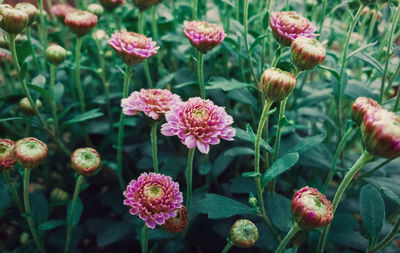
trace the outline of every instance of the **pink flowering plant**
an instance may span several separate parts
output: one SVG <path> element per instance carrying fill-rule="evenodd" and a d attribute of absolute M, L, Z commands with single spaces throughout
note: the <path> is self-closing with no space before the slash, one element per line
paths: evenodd
<path fill-rule="evenodd" d="M 342 1 L 338 0 L 277 1 L 265 0 L 222 1 L 176 0 L 87 0 L 65 1 L 0 0 L 0 252 L 176 253 L 193 252 L 225 253 L 229 252 L 390 253 L 399 252 L 400 204 L 400 114 L 399 1 L 375 0 Z"/>

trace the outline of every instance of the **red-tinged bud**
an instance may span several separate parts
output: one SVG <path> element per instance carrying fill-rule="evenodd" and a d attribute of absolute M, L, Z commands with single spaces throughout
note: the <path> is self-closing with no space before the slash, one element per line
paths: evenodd
<path fill-rule="evenodd" d="M 266 98 L 272 101 L 280 101 L 289 96 L 295 86 L 296 82 L 296 78 L 290 73 L 277 68 L 272 68 L 265 70 L 261 77 L 261 80 L 259 84 L 259 90 L 264 94 Z"/>
<path fill-rule="evenodd" d="M 15 143 L 15 152 L 16 160 L 25 168 L 31 169 L 35 168 L 46 158 L 48 149 L 47 145 L 41 141 L 33 137 L 24 138 L 19 140 Z"/>
<path fill-rule="evenodd" d="M 238 219 L 232 226 L 230 230 L 230 237 L 232 241 L 234 246 L 242 248 L 249 248 L 253 246 L 256 242 L 257 241 L 259 236 L 257 227 L 254 224 L 254 223 L 247 219 Z"/>
<path fill-rule="evenodd" d="M 100 4 L 106 9 L 111 11 L 112 10 L 119 6 L 123 5 L 127 1 L 123 0 L 99 0 Z"/>
<path fill-rule="evenodd" d="M 226 36 L 224 29 L 218 25 L 202 21 L 184 21 L 184 34 L 186 38 L 190 41 L 191 45 L 200 51 L 200 52 L 205 53 L 212 49 L 218 45 L 223 41 Z"/>
<path fill-rule="evenodd" d="M 58 45 L 51 45 L 46 49 L 45 54 L 46 60 L 52 64 L 58 65 L 62 63 L 70 53 L 70 52 L 66 50 L 62 47 Z"/>
<path fill-rule="evenodd" d="M 7 4 L 3 4 L 1 5 L 0 6 L 0 16 L 2 17 L 0 21 L 0 28 L 1 28 L 7 32 L 15 35 L 20 33 L 27 27 L 29 20 L 29 15 L 25 12 L 21 10 L 19 10 Z"/>
<path fill-rule="evenodd" d="M 80 148 L 76 150 L 75 150 L 71 156 L 71 160 L 72 168 L 80 175 L 86 176 L 90 176 L 96 173 L 100 167 L 101 161 L 100 156 L 96 150 L 92 148 Z"/>
<path fill-rule="evenodd" d="M 305 70 L 310 70 L 324 61 L 326 56 L 326 51 L 324 47 L 315 39 L 308 38 L 304 37 L 300 37 L 292 41 L 291 48 L 292 61 L 296 68 L 302 71 Z"/>
<path fill-rule="evenodd" d="M 132 0 L 133 4 L 142 11 L 143 11 L 149 8 L 154 5 L 155 5 L 162 1 L 160 0 Z"/>
<path fill-rule="evenodd" d="M 11 169 L 13 166 L 15 162 L 14 148 L 15 146 L 13 141 L 8 139 L 0 139 L 0 170 L 4 170 Z"/>
<path fill-rule="evenodd" d="M 358 97 L 352 106 L 352 119 L 359 125 L 361 124 L 363 120 L 366 113 L 371 109 L 375 108 L 382 109 L 381 105 L 376 101 L 370 98 L 364 97 Z"/>
<path fill-rule="evenodd" d="M 57 5 L 53 5 L 51 9 L 51 14 L 56 16 L 56 17 L 60 22 L 64 24 L 64 21 L 67 14 L 77 11 L 77 9 L 72 6 L 68 4 L 55 4 Z"/>
<path fill-rule="evenodd" d="M 23 114 L 27 115 L 25 116 L 30 116 L 35 115 L 35 111 L 31 104 L 30 103 L 27 97 L 23 97 L 19 102 L 19 108 Z M 42 103 L 38 98 L 36 101 L 36 106 L 39 111 L 42 107 Z"/>
<path fill-rule="evenodd" d="M 292 200 L 291 207 L 292 214 L 294 219 L 297 223 L 302 229 L 312 229 L 326 226 L 332 221 L 333 217 L 333 209 L 330 201 L 322 194 L 316 189 L 306 186 L 297 191 L 294 195 Z"/>
<path fill-rule="evenodd" d="M 182 205 L 182 207 L 176 210 L 176 216 L 174 217 L 172 217 L 165 221 L 165 223 L 161 227 L 171 233 L 175 233 L 183 231 L 186 227 L 188 223 L 188 215 L 186 207 Z"/>
<path fill-rule="evenodd" d="M 73 11 L 75 12 L 68 13 L 65 17 L 65 25 L 69 27 L 71 31 L 79 37 L 81 37 L 85 35 L 91 31 L 96 25 L 98 20 L 96 15 L 86 11 Z"/>
<path fill-rule="evenodd" d="M 36 19 L 39 13 L 39 10 L 33 5 L 29 3 L 18 3 L 15 7 L 15 9 L 23 11 L 28 14 L 29 20 L 28 25 L 32 24 Z"/>

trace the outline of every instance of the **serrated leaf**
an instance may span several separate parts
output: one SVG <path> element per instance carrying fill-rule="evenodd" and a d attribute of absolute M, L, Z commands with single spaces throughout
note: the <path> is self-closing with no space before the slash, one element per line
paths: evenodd
<path fill-rule="evenodd" d="M 206 194 L 206 198 L 199 200 L 195 206 L 196 210 L 201 213 L 207 214 L 209 219 L 219 219 L 231 217 L 235 215 L 244 214 L 254 214 L 252 208 L 242 203 L 226 197 L 216 194 Z"/>
<path fill-rule="evenodd" d="M 378 237 L 382 229 L 383 224 L 385 217 L 385 205 L 380 193 L 376 188 L 369 184 L 362 187 L 360 197 L 360 209 L 362 220 L 362 224 L 366 235 L 369 240 L 374 242 Z"/>
<path fill-rule="evenodd" d="M 290 149 L 287 153 L 296 153 L 296 152 L 300 154 L 317 145 L 321 143 L 325 140 L 326 136 L 326 134 L 324 133 L 319 135 L 318 135 L 306 138 L 305 138 L 298 143 L 297 145 Z"/>
<path fill-rule="evenodd" d="M 39 225 L 39 229 L 44 231 L 47 230 L 51 230 L 57 227 L 61 226 L 66 225 L 66 221 L 64 220 L 49 220 L 44 222 Z"/>
<path fill-rule="evenodd" d="M 262 176 L 262 185 L 264 186 L 269 182 L 274 179 L 281 174 L 288 170 L 297 162 L 299 158 L 299 154 L 297 153 L 290 153 L 280 158 L 274 162 L 271 166 Z"/>

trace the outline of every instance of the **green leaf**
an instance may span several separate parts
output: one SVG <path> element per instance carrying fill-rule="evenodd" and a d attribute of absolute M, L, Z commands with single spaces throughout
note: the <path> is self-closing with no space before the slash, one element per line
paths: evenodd
<path fill-rule="evenodd" d="M 0 123 L 3 122 L 17 120 L 28 121 L 28 119 L 24 117 L 8 117 L 10 118 L 6 118 L 0 119 Z"/>
<path fill-rule="evenodd" d="M 34 78 L 33 77 L 32 84 L 35 85 L 39 86 L 43 88 L 45 86 L 46 82 L 46 78 L 42 75 L 41 74 L 39 75 Z"/>
<path fill-rule="evenodd" d="M 274 179 L 281 174 L 288 170 L 297 162 L 299 158 L 299 154 L 297 153 L 291 153 L 282 157 L 273 163 L 269 169 L 262 175 L 262 185 L 264 186 L 269 182 Z"/>
<path fill-rule="evenodd" d="M 322 65 L 318 65 L 318 68 L 323 69 L 328 71 L 339 81 L 340 81 L 339 78 L 340 77 L 338 72 L 334 69 L 330 67 Z"/>
<path fill-rule="evenodd" d="M 70 223 L 74 226 L 78 225 L 83 211 L 83 205 L 82 201 L 78 196 L 77 202 L 76 200 L 75 210 L 72 218 L 71 216 L 71 212 L 70 212 L 72 201 L 73 200 L 69 201 L 67 208 L 68 217 L 67 218 L 68 223 Z"/>
<path fill-rule="evenodd" d="M 292 225 L 292 216 L 290 207 L 291 203 L 291 200 L 279 194 L 272 194 L 265 197 L 266 207 L 266 211 L 268 216 L 271 220 L 274 225 L 281 231 L 285 232 L 289 231 Z"/>
<path fill-rule="evenodd" d="M 234 157 L 237 156 L 250 155 L 254 155 L 254 150 L 252 148 L 244 147 L 235 147 L 228 150 L 223 154 L 226 156 L 230 156 Z"/>
<path fill-rule="evenodd" d="M 373 242 L 377 239 L 382 229 L 383 224 L 385 217 L 385 205 L 382 197 L 378 190 L 374 187 L 369 184 L 362 187 L 360 197 L 360 210 L 363 223 L 362 224 L 364 229 L 366 233 L 365 233 L 368 239 Z"/>
<path fill-rule="evenodd" d="M 66 221 L 64 220 L 48 220 L 39 225 L 39 229 L 42 230 L 51 230 L 57 227 L 61 226 L 66 225 Z"/>
<path fill-rule="evenodd" d="M 393 201 L 398 205 L 400 205 L 400 197 L 395 193 L 393 191 L 386 187 L 381 187 L 382 192 L 385 196 Z"/>
<path fill-rule="evenodd" d="M 258 172 L 244 172 L 243 174 L 242 172 L 242 177 L 251 178 L 259 176 L 260 176 L 262 175 Z"/>
<path fill-rule="evenodd" d="M 235 139 L 236 138 L 250 142 L 254 144 L 255 142 L 255 134 L 249 124 L 247 124 L 246 127 L 247 132 L 243 130 L 235 127 L 236 133 Z M 261 148 L 268 151 L 269 153 L 273 154 L 274 152 L 273 148 L 268 145 L 265 141 L 266 140 L 261 139 L 261 143 L 260 144 Z"/>
<path fill-rule="evenodd" d="M 251 45 L 250 48 L 250 52 L 254 52 L 253 51 L 257 45 L 261 43 L 265 37 L 266 37 L 270 34 L 266 33 L 268 34 L 264 34 L 257 37 Z"/>
<path fill-rule="evenodd" d="M 211 170 L 212 166 L 209 160 L 209 157 L 207 156 L 201 156 L 199 163 L 198 170 L 198 171 L 200 175 L 204 175 L 208 174 Z"/>
<path fill-rule="evenodd" d="M 9 192 L 9 188 L 7 183 L 1 177 L 0 180 L 0 200 L 1 198 L 0 205 L 0 210 L 2 210 L 7 207 L 7 206 L 11 204 L 12 200 L 12 198 Z"/>
<path fill-rule="evenodd" d="M 95 109 L 81 113 L 75 116 L 71 119 L 64 122 L 63 125 L 64 126 L 75 123 L 77 123 L 100 117 L 104 115 L 102 112 L 98 112 L 102 109 L 100 108 L 96 108 L 98 109 Z"/>
<path fill-rule="evenodd" d="M 226 197 L 220 195 L 214 194 L 206 194 L 206 198 L 199 200 L 195 206 L 196 210 L 201 213 L 207 214 L 209 219 L 219 219 L 231 217 L 235 215 L 244 214 L 254 214 L 252 208 L 242 203 Z"/>
<path fill-rule="evenodd" d="M 97 242 L 98 246 L 103 247 L 111 244 L 121 239 L 127 235 L 131 232 L 131 225 L 128 223 L 121 221 L 113 221 L 106 225 L 108 226 L 103 230 L 101 230 L 97 237 Z"/>
<path fill-rule="evenodd" d="M 209 90 L 217 89 L 221 89 L 224 91 L 228 91 L 236 89 L 244 88 L 249 87 L 254 87 L 254 85 L 252 84 L 241 82 L 234 79 L 229 80 L 221 77 L 215 77 L 213 80 L 208 82 L 206 86 L 206 89 Z"/>
<path fill-rule="evenodd" d="M 376 42 L 365 45 L 355 50 L 347 56 L 347 59 L 351 58 L 354 54 L 355 55 L 360 52 L 367 48 L 368 48 L 377 44 L 378 43 L 376 40 Z"/>
<path fill-rule="evenodd" d="M 48 219 L 49 212 L 48 211 L 48 203 L 43 191 L 36 191 L 30 195 L 31 213 L 36 224 L 40 224 L 44 222 Z"/>
<path fill-rule="evenodd" d="M 27 87 L 38 92 L 47 100 L 49 101 L 50 100 L 50 96 L 47 90 L 37 85 L 34 85 L 28 84 Z"/>
<path fill-rule="evenodd" d="M 360 53 L 360 54 L 355 55 L 355 57 L 369 64 L 377 70 L 382 74 L 383 74 L 383 68 L 379 62 L 372 56 L 368 55 L 364 53 Z"/>
<path fill-rule="evenodd" d="M 305 138 L 298 143 L 297 145 L 290 149 L 287 153 L 297 153 L 301 154 L 311 148 L 317 145 L 318 145 L 324 141 L 326 137 L 326 134 L 324 133 L 322 134 L 311 137 Z"/>

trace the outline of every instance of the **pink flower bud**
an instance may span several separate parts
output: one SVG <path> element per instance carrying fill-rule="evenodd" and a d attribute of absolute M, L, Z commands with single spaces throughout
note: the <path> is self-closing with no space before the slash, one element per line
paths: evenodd
<path fill-rule="evenodd" d="M 382 109 L 381 105 L 376 101 L 370 98 L 362 97 L 358 97 L 352 106 L 352 117 L 354 121 L 355 122 L 359 125 L 361 124 L 366 113 L 371 109 L 375 108 Z"/>
<path fill-rule="evenodd" d="M 290 73 L 277 68 L 271 68 L 266 70 L 265 70 L 261 77 L 261 80 L 259 84 L 259 90 L 264 94 L 266 98 L 272 101 L 280 101 L 289 96 L 296 84 L 296 78 Z"/>
<path fill-rule="evenodd" d="M 193 47 L 197 48 L 200 52 L 205 53 L 221 43 L 225 39 L 226 35 L 223 28 L 215 24 L 210 23 L 202 21 L 184 21 L 184 28 L 185 26 L 184 33 L 185 37 L 189 40 Z"/>
<path fill-rule="evenodd" d="M 0 139 L 0 170 L 5 170 L 10 169 L 12 168 L 14 164 L 16 159 L 14 153 L 14 146 L 15 146 L 13 141 L 8 139 Z"/>
<path fill-rule="evenodd" d="M 132 0 L 133 4 L 142 11 L 143 11 L 149 8 L 154 5 L 155 5 L 162 1 L 160 0 Z"/>
<path fill-rule="evenodd" d="M 0 7 L 0 16 L 2 17 L 0 21 L 0 28 L 11 34 L 15 34 L 15 35 L 20 33 L 27 27 L 29 20 L 29 15 L 25 12 L 21 10 L 19 10 L 7 4 L 1 4 Z"/>
<path fill-rule="evenodd" d="M 232 241 L 234 246 L 242 248 L 249 248 L 253 246 L 256 242 L 257 241 L 259 236 L 257 227 L 254 224 L 254 223 L 247 219 L 238 219 L 232 226 L 230 230 L 230 238 Z"/>
<path fill-rule="evenodd" d="M 39 13 L 39 10 L 33 5 L 29 3 L 25 3 L 25 2 L 23 3 L 18 3 L 15 7 L 15 9 L 23 11 L 28 14 L 29 20 L 28 24 L 32 24 L 36 19 Z"/>
<path fill-rule="evenodd" d="M 64 24 L 65 18 L 66 15 L 72 12 L 74 12 L 78 10 L 72 6 L 68 4 L 56 4 L 51 7 L 51 14 L 55 15 L 60 22 Z"/>
<path fill-rule="evenodd" d="M 64 21 L 66 26 L 70 28 L 71 32 L 75 33 L 78 37 L 82 37 L 88 33 L 96 26 L 97 22 L 97 16 L 89 12 L 85 11 L 75 11 L 67 14 Z"/>
<path fill-rule="evenodd" d="M 332 221 L 333 217 L 333 209 L 330 201 L 322 194 L 316 189 L 306 186 L 297 191 L 294 195 L 291 204 L 291 208 L 292 214 L 294 219 L 297 223 L 302 229 L 312 229 L 326 226 Z"/>
<path fill-rule="evenodd" d="M 291 45 L 291 51 L 292 61 L 296 68 L 302 71 L 305 70 L 310 70 L 324 61 L 326 56 L 326 51 L 324 47 L 315 39 L 308 38 L 304 37 L 299 37 L 294 39 Z"/>
<path fill-rule="evenodd" d="M 71 163 L 72 167 L 75 171 L 77 174 L 85 176 L 90 176 L 96 173 L 100 167 L 101 161 L 100 156 L 96 150 L 92 148 L 80 148 L 76 150 L 75 150 L 71 156 Z"/>
<path fill-rule="evenodd" d="M 186 227 L 188 223 L 188 215 L 186 207 L 182 205 L 182 207 L 181 208 L 176 210 L 176 216 L 168 219 L 165 222 L 162 226 L 162 228 L 171 233 L 175 233 L 183 231 Z"/>
<path fill-rule="evenodd" d="M 99 0 L 100 4 L 106 9 L 111 11 L 116 8 L 124 4 L 125 4 L 126 1 L 124 0 Z"/>
<path fill-rule="evenodd" d="M 24 138 L 19 140 L 15 143 L 15 152 L 16 160 L 25 168 L 31 169 L 35 168 L 46 158 L 48 149 L 47 145 L 41 141 L 33 137 Z"/>

